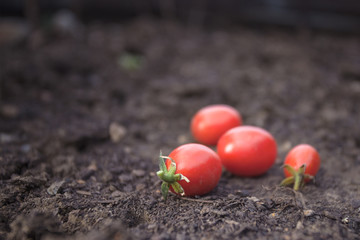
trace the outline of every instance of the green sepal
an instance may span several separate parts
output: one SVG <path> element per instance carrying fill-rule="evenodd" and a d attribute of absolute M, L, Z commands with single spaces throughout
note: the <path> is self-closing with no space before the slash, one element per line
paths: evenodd
<path fill-rule="evenodd" d="M 294 177 L 292 176 L 289 177 L 284 179 L 280 184 L 282 186 L 286 186 L 290 185 L 294 183 Z"/>
<path fill-rule="evenodd" d="M 288 171 L 291 175 L 290 177 L 284 179 L 280 184 L 282 186 L 294 184 L 293 189 L 296 191 L 304 187 L 305 183 L 305 179 L 314 179 L 314 177 L 308 174 L 305 174 L 306 166 L 304 163 L 298 170 L 296 170 L 291 166 L 286 164 L 282 166 L 282 167 Z"/>
<path fill-rule="evenodd" d="M 162 182 L 161 188 L 161 192 L 163 197 L 166 202 L 168 194 L 168 193 L 170 185 L 168 183 L 164 182 Z"/>
<path fill-rule="evenodd" d="M 160 170 L 161 171 L 157 171 L 156 173 L 159 178 L 162 179 L 164 175 L 164 171 Z"/>
<path fill-rule="evenodd" d="M 168 171 L 169 175 L 174 175 L 176 171 L 176 163 L 172 161 L 171 163 Z"/>
<path fill-rule="evenodd" d="M 171 184 L 171 186 L 176 193 L 181 195 L 183 196 L 185 194 L 183 189 L 181 185 L 177 182 L 175 182 Z"/>
<path fill-rule="evenodd" d="M 167 172 L 167 170 L 165 162 L 162 156 L 162 152 L 160 150 L 159 161 L 159 165 L 160 171 Z"/>
<path fill-rule="evenodd" d="M 286 164 L 281 167 L 285 169 L 293 176 L 297 175 L 296 174 L 296 172 L 294 168 L 289 165 Z"/>
<path fill-rule="evenodd" d="M 185 176 L 181 174 L 177 174 L 180 175 L 180 179 L 178 180 L 184 180 L 188 183 L 191 181 Z"/>
<path fill-rule="evenodd" d="M 191 181 L 185 176 L 181 174 L 175 174 L 176 170 L 176 164 L 174 160 L 172 158 L 168 157 L 162 155 L 161 151 L 160 150 L 159 161 L 159 166 L 160 170 L 156 173 L 158 177 L 162 180 L 161 191 L 162 195 L 165 201 L 167 199 L 168 193 L 168 192 L 171 185 L 174 191 L 174 192 L 183 196 L 185 193 L 178 181 L 184 180 L 188 183 Z M 169 169 L 167 169 L 164 159 L 168 159 L 172 161 L 171 162 Z"/>

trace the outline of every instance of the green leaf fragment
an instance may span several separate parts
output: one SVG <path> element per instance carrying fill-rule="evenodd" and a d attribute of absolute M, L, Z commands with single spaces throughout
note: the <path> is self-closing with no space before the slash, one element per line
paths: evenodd
<path fill-rule="evenodd" d="M 144 61 L 143 56 L 142 56 L 138 54 L 128 53 L 123 53 L 118 59 L 118 63 L 122 68 L 126 70 L 131 71 L 139 70 L 142 66 Z"/>

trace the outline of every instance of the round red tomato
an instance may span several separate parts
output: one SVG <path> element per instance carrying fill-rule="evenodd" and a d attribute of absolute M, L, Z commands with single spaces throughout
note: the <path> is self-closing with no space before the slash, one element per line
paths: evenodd
<path fill-rule="evenodd" d="M 265 130 L 258 127 L 248 126 L 240 126 L 227 131 L 219 140 L 217 146 L 217 150 L 223 165 L 228 171 L 236 175 L 248 177 L 258 176 L 265 173 L 274 163 L 277 156 L 277 146 L 275 140 L 270 133 Z"/>
<path fill-rule="evenodd" d="M 180 146 L 171 152 L 169 156 L 176 164 L 176 170 L 175 174 L 180 174 L 186 177 L 190 182 L 182 181 L 177 181 L 182 187 L 186 196 L 202 195 L 207 193 L 216 187 L 221 176 L 222 171 L 222 167 L 221 162 L 218 155 L 211 149 L 206 146 L 199 144 L 191 143 L 193 144 L 185 144 Z M 166 159 L 166 167 L 169 169 L 171 163 L 171 159 Z M 174 192 L 171 186 L 170 189 Z"/>
<path fill-rule="evenodd" d="M 303 174 L 313 176 L 315 176 L 318 171 L 320 167 L 320 157 L 318 153 L 315 148 L 310 145 L 306 144 L 302 144 L 295 146 L 287 155 L 285 159 L 284 164 L 290 166 L 296 173 L 304 164 L 305 166 L 305 170 Z M 286 177 L 290 177 L 294 175 L 285 168 L 284 169 L 284 173 Z M 305 182 L 307 182 L 311 180 L 310 178 L 304 178 Z"/>
<path fill-rule="evenodd" d="M 211 105 L 201 109 L 196 113 L 192 119 L 191 124 L 191 130 L 192 134 L 197 141 L 203 144 L 210 145 L 216 145 L 218 140 L 224 133 L 230 129 L 242 125 L 242 120 L 241 116 L 237 110 L 230 106 L 226 105 Z"/>

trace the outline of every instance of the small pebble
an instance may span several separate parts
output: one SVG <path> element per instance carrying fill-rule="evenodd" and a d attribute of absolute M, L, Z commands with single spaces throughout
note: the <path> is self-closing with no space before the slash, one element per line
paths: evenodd
<path fill-rule="evenodd" d="M 101 177 L 101 180 L 104 182 L 108 182 L 112 180 L 113 179 L 113 175 L 108 171 L 104 171 Z"/>
<path fill-rule="evenodd" d="M 31 149 L 31 145 L 29 144 L 25 144 L 21 146 L 21 151 L 25 153 L 28 153 Z"/>
<path fill-rule="evenodd" d="M 86 183 L 84 180 L 80 179 L 76 181 L 78 184 L 82 184 L 82 185 Z"/>
<path fill-rule="evenodd" d="M 139 191 L 145 189 L 146 185 L 145 187 L 145 184 L 137 184 L 136 187 L 136 191 Z"/>
<path fill-rule="evenodd" d="M 0 133 L 0 143 L 12 143 L 16 141 L 17 139 L 18 138 L 14 135 L 12 135 L 4 133 Z"/>
<path fill-rule="evenodd" d="M 183 234 L 177 233 L 176 236 L 176 238 L 174 239 L 179 240 L 186 240 L 187 239 L 185 234 Z"/>
<path fill-rule="evenodd" d="M 125 195 L 125 193 L 117 190 L 115 190 L 111 195 L 112 198 L 120 197 Z"/>
<path fill-rule="evenodd" d="M 286 141 L 282 144 L 281 144 L 279 148 L 280 152 L 284 152 L 284 153 L 289 151 L 292 146 L 291 142 L 290 141 Z"/>
<path fill-rule="evenodd" d="M 19 111 L 18 107 L 14 105 L 4 104 L 0 109 L 0 113 L 5 117 L 10 118 L 14 118 L 18 116 L 19 115 Z"/>
<path fill-rule="evenodd" d="M 265 200 L 264 205 L 266 208 L 270 209 L 274 206 L 274 202 L 270 199 L 263 199 Z"/>
<path fill-rule="evenodd" d="M 248 191 L 237 190 L 236 192 L 235 190 L 235 195 L 242 197 L 248 197 L 249 195 Z"/>
<path fill-rule="evenodd" d="M 348 224 L 349 222 L 349 217 L 346 217 L 341 220 L 343 222 L 341 223 Z"/>
<path fill-rule="evenodd" d="M 0 26 L 0 47 L 9 46 L 13 44 L 18 43 L 22 41 L 28 36 L 29 30 L 29 25 L 26 21 L 18 19 L 11 18 L 11 19 L 4 18 L 3 14 L 1 17 Z"/>
<path fill-rule="evenodd" d="M 126 192 L 132 192 L 133 191 L 133 187 L 131 185 L 127 185 L 122 189 Z"/>
<path fill-rule="evenodd" d="M 296 225 L 296 229 L 298 229 L 299 230 L 304 228 L 303 223 L 300 221 L 298 221 Z"/>
<path fill-rule="evenodd" d="M 259 199 L 253 196 L 252 197 L 248 197 L 248 199 L 254 202 L 256 202 L 261 201 Z"/>
<path fill-rule="evenodd" d="M 79 194 L 84 195 L 91 196 L 91 193 L 87 191 L 77 190 L 76 192 Z"/>
<path fill-rule="evenodd" d="M 188 142 L 189 142 L 189 140 L 187 136 L 183 134 L 184 135 L 179 135 L 177 138 L 178 145 L 179 144 L 184 144 Z"/>
<path fill-rule="evenodd" d="M 60 32 L 65 33 L 76 35 L 82 27 L 81 23 L 78 20 L 75 14 L 72 12 L 68 10 L 61 10 L 56 13 L 55 14 L 52 21 L 54 29 L 55 29 Z"/>
<path fill-rule="evenodd" d="M 52 184 L 51 185 L 48 189 L 47 187 L 47 193 L 51 195 L 56 195 L 62 186 L 65 182 L 66 181 L 59 181 L 55 182 Z"/>
<path fill-rule="evenodd" d="M 314 215 L 315 212 L 313 210 L 309 209 L 303 211 L 304 216 L 309 217 L 313 215 Z"/>
<path fill-rule="evenodd" d="M 351 203 L 351 204 L 354 209 L 360 208 L 360 200 L 358 199 L 354 199 Z"/>
<path fill-rule="evenodd" d="M 125 183 L 132 180 L 133 178 L 131 174 L 121 174 L 118 178 L 120 182 L 121 183 Z"/>
<path fill-rule="evenodd" d="M 149 224 L 147 228 L 149 229 L 153 229 L 156 228 L 157 224 Z"/>
<path fill-rule="evenodd" d="M 85 169 L 80 172 L 80 176 L 82 180 L 87 180 L 92 177 L 92 176 L 95 172 L 94 170 L 86 168 L 87 169 Z"/>
<path fill-rule="evenodd" d="M 95 162 L 92 162 L 88 167 L 89 170 L 97 171 L 98 168 L 97 167 Z"/>
<path fill-rule="evenodd" d="M 128 154 L 132 153 L 132 148 L 130 146 L 126 146 L 124 147 L 124 151 L 127 155 Z"/>
<path fill-rule="evenodd" d="M 110 124 L 109 129 L 109 133 L 111 140 L 115 143 L 119 143 L 125 136 L 127 132 L 126 128 L 123 126 L 115 122 L 114 122 Z"/>
<path fill-rule="evenodd" d="M 230 199 L 234 199 L 235 197 L 235 195 L 230 193 L 230 195 L 229 193 L 227 197 Z"/>
<path fill-rule="evenodd" d="M 64 195 L 66 199 L 71 199 L 72 197 L 71 193 L 67 192 L 65 192 Z"/>
<path fill-rule="evenodd" d="M 337 215 L 336 217 L 334 213 L 330 212 L 325 210 L 323 213 L 324 216 L 326 217 L 334 220 L 338 219 Z"/>
<path fill-rule="evenodd" d="M 137 177 L 141 177 L 145 176 L 145 171 L 141 169 L 136 169 L 132 171 L 132 174 L 136 176 Z"/>

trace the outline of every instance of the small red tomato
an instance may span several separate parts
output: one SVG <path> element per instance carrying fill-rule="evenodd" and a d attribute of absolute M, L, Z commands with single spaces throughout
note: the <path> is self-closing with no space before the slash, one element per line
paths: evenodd
<path fill-rule="evenodd" d="M 165 199 L 166 199 L 168 189 L 178 194 L 187 196 L 202 195 L 207 193 L 216 187 L 221 176 L 222 168 L 221 162 L 218 155 L 213 150 L 206 146 L 199 144 L 193 143 L 191 144 L 184 144 L 172 151 L 168 157 L 160 156 L 160 170 L 157 174 L 163 182 L 162 189 L 162 193 Z M 166 160 L 165 165 L 161 166 L 164 157 Z"/>
<path fill-rule="evenodd" d="M 217 146 L 217 150 L 223 165 L 228 171 L 236 175 L 250 177 L 258 176 L 264 174 L 274 163 L 277 156 L 277 147 L 276 142 L 270 133 L 265 130 L 258 127 L 250 126 L 240 126 L 227 131 L 219 140 Z"/>
<path fill-rule="evenodd" d="M 216 145 L 220 137 L 227 131 L 232 128 L 242 125 L 242 120 L 241 116 L 237 110 L 230 106 L 226 105 L 211 105 L 201 109 L 196 113 L 192 119 L 191 124 L 191 130 L 192 134 L 197 141 L 203 144 L 208 145 Z"/>
<path fill-rule="evenodd" d="M 314 178 L 320 167 L 320 157 L 316 149 L 310 145 L 306 144 L 301 144 L 294 147 L 287 155 L 284 162 L 284 174 L 287 178 L 282 181 L 281 185 L 287 185 L 294 184 L 294 190 L 297 190 L 303 186 L 307 182 Z"/>

